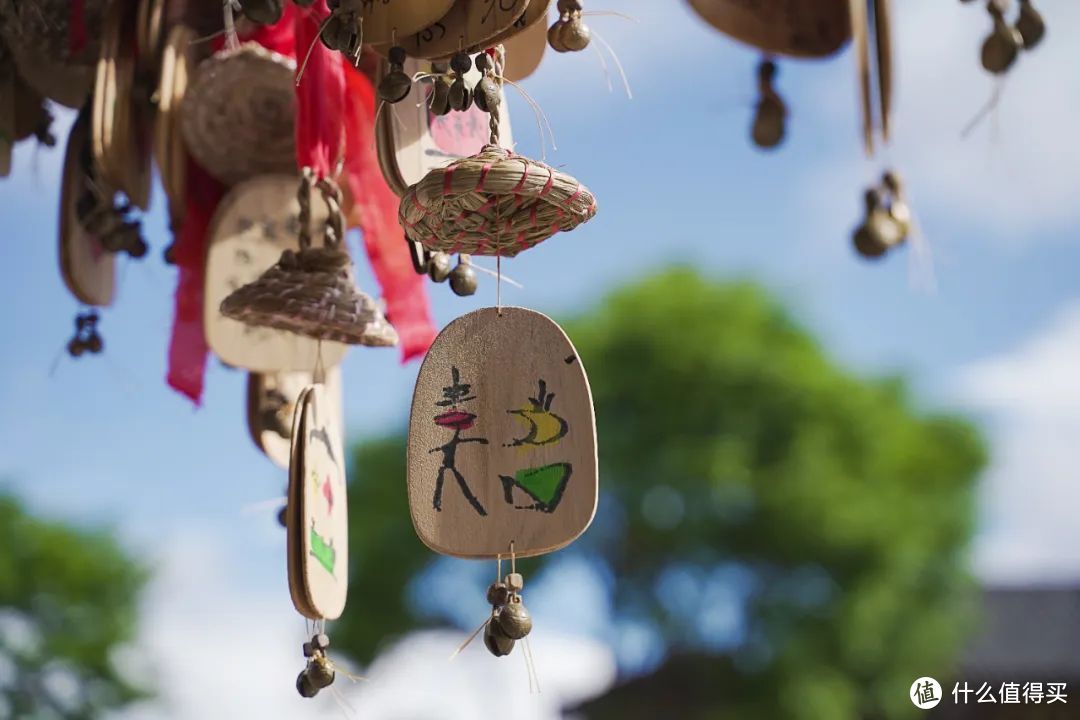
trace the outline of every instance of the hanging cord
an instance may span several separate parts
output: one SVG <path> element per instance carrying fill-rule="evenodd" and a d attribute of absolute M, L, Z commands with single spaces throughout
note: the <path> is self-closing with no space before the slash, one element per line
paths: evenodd
<path fill-rule="evenodd" d="M 239 0 L 223 0 L 224 18 L 225 48 L 229 50 L 235 50 L 239 48 L 239 42 L 235 25 L 234 12 L 243 12 Z"/>

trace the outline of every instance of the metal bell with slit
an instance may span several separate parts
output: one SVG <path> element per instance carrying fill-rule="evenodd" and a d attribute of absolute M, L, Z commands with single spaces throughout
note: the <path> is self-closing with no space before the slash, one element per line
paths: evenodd
<path fill-rule="evenodd" d="M 515 594 L 507 605 L 498 612 L 498 625 L 503 634 L 513 640 L 520 640 L 527 636 L 532 628 L 532 622 L 531 615 L 525 607 L 520 596 Z"/>
<path fill-rule="evenodd" d="M 1046 26 L 1042 15 L 1035 9 L 1030 0 L 1020 0 L 1020 9 L 1015 28 L 1019 33 L 1023 41 L 1024 50 L 1031 50 L 1039 44 L 1045 35 Z"/>
<path fill-rule="evenodd" d="M 484 636 L 484 643 L 491 654 L 497 657 L 505 656 L 510 654 L 515 646 L 515 641 L 505 635 L 499 626 L 495 617 L 485 625 Z"/>

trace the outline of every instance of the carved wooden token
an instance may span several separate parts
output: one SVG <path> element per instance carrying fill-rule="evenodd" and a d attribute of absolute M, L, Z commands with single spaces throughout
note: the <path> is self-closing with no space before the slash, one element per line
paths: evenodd
<path fill-rule="evenodd" d="M 838 51 L 851 36 L 846 0 L 761 0 L 754 2 L 735 0 L 689 0 L 689 4 L 708 23 L 723 33 L 766 52 L 798 57 L 825 57 Z"/>
<path fill-rule="evenodd" d="M 77 207 L 79 199 L 89 188 L 90 180 L 84 171 L 84 158 L 89 152 L 89 116 L 84 111 L 78 117 L 69 134 L 64 161 L 59 212 L 59 254 L 61 274 L 66 286 L 79 301 L 87 305 L 108 306 L 113 302 L 115 291 L 115 256 L 104 249 L 96 236 L 86 231 L 79 222 Z"/>
<path fill-rule="evenodd" d="M 294 461 L 298 463 L 296 470 L 290 465 L 291 484 L 290 499 L 299 501 L 300 513 L 294 516 L 288 543 L 294 549 L 303 548 L 299 561 L 299 583 L 307 601 L 296 608 L 314 619 L 335 619 L 340 616 L 345 606 L 348 584 L 348 529 L 345 460 L 342 436 L 343 429 L 322 385 L 316 384 L 300 398 L 298 407 L 301 417 L 299 425 L 294 427 Z"/>
<path fill-rule="evenodd" d="M 404 39 L 400 43 L 411 57 L 426 59 L 444 59 L 461 50 L 476 52 L 492 45 L 490 41 L 512 26 L 523 14 L 530 0 L 457 0 L 444 17 L 420 31 Z M 377 48 L 383 55 L 389 50 L 389 44 Z"/>
<path fill-rule="evenodd" d="M 287 493 L 286 520 L 286 545 L 288 586 L 294 606 L 304 617 L 315 618 L 319 617 L 316 611 L 311 605 L 303 566 L 304 544 L 302 530 L 304 525 L 302 457 L 302 448 L 300 442 L 295 442 L 290 445 L 289 478 Z M 296 401 L 291 427 L 291 437 L 299 439 L 306 405 L 306 399 L 313 388 L 307 387 L 302 390 Z"/>
<path fill-rule="evenodd" d="M 247 415 L 249 431 L 255 445 L 266 454 L 269 459 L 283 469 L 288 469 L 290 464 L 292 419 L 295 413 L 296 402 L 303 390 L 313 383 L 312 372 L 298 371 L 275 373 L 249 373 L 247 389 Z M 325 372 L 326 399 L 340 426 L 344 427 L 341 373 L 339 365 Z"/>
<path fill-rule="evenodd" d="M 532 0 L 519 22 L 524 24 L 512 36 L 496 39 L 503 43 L 505 51 L 505 64 L 503 75 L 510 81 L 519 82 L 532 74 L 540 65 L 547 47 L 547 15 L 550 0 Z"/>
<path fill-rule="evenodd" d="M 403 195 L 408 187 L 418 182 L 431 170 L 444 167 L 454 160 L 477 153 L 490 140 L 489 115 L 473 105 L 467 111 L 438 116 L 430 112 L 426 99 L 431 91 L 431 83 L 415 83 L 404 101 L 384 108 L 376 124 L 377 146 L 381 167 L 389 185 L 398 195 Z M 508 107 L 504 92 L 499 106 L 500 130 L 500 145 L 508 149 L 514 146 Z M 431 71 L 431 63 L 410 59 L 403 70 L 409 74 Z M 473 87 L 482 77 L 475 68 L 466 75 L 466 83 Z"/>
<path fill-rule="evenodd" d="M 286 175 L 268 175 L 247 180 L 233 188 L 220 204 L 211 222 L 205 272 L 204 303 L 204 324 L 207 341 L 212 350 L 227 364 L 260 372 L 314 370 L 321 352 L 323 366 L 327 368 L 339 364 L 347 347 L 337 342 L 320 341 L 284 331 L 250 326 L 223 316 L 220 312 L 221 301 L 234 290 L 255 280 L 279 259 L 283 250 L 298 248 L 299 206 L 296 198 L 299 178 Z M 318 229 L 323 227 L 326 216 L 325 204 L 314 201 L 311 205 L 313 244 L 320 244 L 322 236 Z"/>
<path fill-rule="evenodd" d="M 598 490 L 595 425 L 591 396 L 586 373 L 570 340 L 557 324 L 542 314 L 520 307 L 482 308 L 453 321 L 436 339 L 422 364 L 413 397 L 408 442 L 408 493 L 413 524 L 421 540 L 432 549 L 447 555 L 478 558 L 508 557 L 511 549 L 520 557 L 552 552 L 572 542 L 588 527 L 596 510 Z"/>
<path fill-rule="evenodd" d="M 407 37 L 427 28 L 441 19 L 451 10 L 455 0 L 359 0 L 346 1 L 342 6 L 359 5 L 358 10 L 363 23 L 363 42 L 371 45 L 392 44 L 405 41 Z"/>

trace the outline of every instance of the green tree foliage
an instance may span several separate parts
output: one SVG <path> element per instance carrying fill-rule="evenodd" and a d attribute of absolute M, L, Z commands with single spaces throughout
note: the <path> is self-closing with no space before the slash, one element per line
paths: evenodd
<path fill-rule="evenodd" d="M 0 667 L 0 716 L 4 707 L 15 718 L 60 718 L 78 720 L 94 718 L 142 696 L 112 664 L 111 652 L 134 636 L 137 596 L 146 579 L 146 572 L 120 548 L 109 532 L 84 530 L 33 517 L 13 498 L 0 495 Z"/>
<path fill-rule="evenodd" d="M 751 284 L 717 284 L 688 270 L 674 269 L 618 291 L 596 309 L 564 324 L 590 374 L 598 422 L 603 507 L 592 529 L 569 552 L 586 552 L 611 569 L 616 616 L 654 630 L 663 641 L 663 661 L 653 673 L 636 677 L 585 709 L 589 717 L 654 718 L 677 707 L 681 718 L 782 718 L 835 720 L 908 717 L 915 708 L 906 698 L 910 683 L 921 675 L 947 672 L 965 633 L 974 597 L 964 557 L 973 528 L 975 478 L 985 462 L 984 447 L 972 426 L 957 418 L 919 413 L 899 380 L 867 381 L 842 369 L 773 301 Z M 355 459 L 360 480 L 349 498 L 355 549 L 351 555 L 357 594 L 377 604 L 391 582 L 390 603 L 350 616 L 340 636 L 359 657 L 371 657 L 379 638 L 408 630 L 419 614 L 405 592 L 408 579 L 433 557 L 411 535 L 405 496 L 403 441 L 399 438 L 360 446 Z M 741 601 L 736 631 L 716 629 L 717 587 L 733 588 Z"/>

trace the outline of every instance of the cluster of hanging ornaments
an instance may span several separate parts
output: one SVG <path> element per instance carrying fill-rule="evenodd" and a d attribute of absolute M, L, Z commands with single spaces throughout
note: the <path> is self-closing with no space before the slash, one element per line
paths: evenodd
<path fill-rule="evenodd" d="M 993 28 L 982 44 L 980 56 L 982 66 L 989 72 L 996 75 L 1004 74 L 1012 67 L 1022 50 L 1029 51 L 1035 48 L 1043 39 L 1046 29 L 1045 22 L 1041 15 L 1030 0 L 1020 0 L 1018 12 L 1014 21 L 1011 25 L 1005 17 L 1011 3 L 1007 0 L 987 0 L 986 9 L 992 20 Z M 972 0 L 961 0 L 966 3 Z"/>

